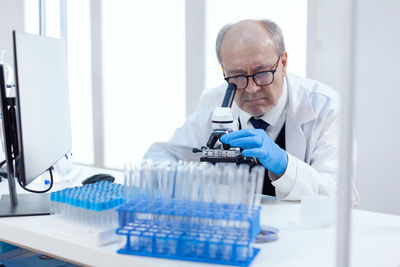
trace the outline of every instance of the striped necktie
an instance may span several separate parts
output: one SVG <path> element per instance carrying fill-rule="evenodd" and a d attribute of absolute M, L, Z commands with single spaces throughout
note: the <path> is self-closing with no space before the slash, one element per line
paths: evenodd
<path fill-rule="evenodd" d="M 257 119 L 253 117 L 251 117 L 249 121 L 250 121 L 250 122 L 256 130 L 257 129 L 261 129 L 265 131 L 268 129 L 266 128 L 270 125 L 268 123 L 261 119 Z"/>

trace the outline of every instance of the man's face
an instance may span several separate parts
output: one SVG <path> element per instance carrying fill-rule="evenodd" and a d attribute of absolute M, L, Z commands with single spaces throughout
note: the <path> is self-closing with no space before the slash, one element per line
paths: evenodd
<path fill-rule="evenodd" d="M 241 75 L 250 75 L 264 71 L 271 70 L 278 59 L 276 48 L 265 29 L 260 24 L 250 21 L 246 21 L 235 25 L 227 32 L 221 46 L 221 54 L 222 62 L 226 77 Z M 274 81 L 270 85 L 264 86 L 257 85 L 254 81 L 252 77 L 248 77 L 248 84 L 246 88 L 241 90 L 236 91 L 235 99 L 236 104 L 243 110 L 252 115 L 257 117 L 266 114 L 272 107 L 276 105 L 283 91 L 283 78 L 286 73 L 287 55 L 286 53 L 280 57 L 274 77 Z"/>

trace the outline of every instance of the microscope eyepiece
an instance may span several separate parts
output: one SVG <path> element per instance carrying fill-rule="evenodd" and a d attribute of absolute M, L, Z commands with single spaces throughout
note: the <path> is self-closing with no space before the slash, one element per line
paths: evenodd
<path fill-rule="evenodd" d="M 229 83 L 227 88 L 226 91 L 223 102 L 221 106 L 222 107 L 231 107 L 233 102 L 237 87 L 236 84 L 232 83 Z"/>

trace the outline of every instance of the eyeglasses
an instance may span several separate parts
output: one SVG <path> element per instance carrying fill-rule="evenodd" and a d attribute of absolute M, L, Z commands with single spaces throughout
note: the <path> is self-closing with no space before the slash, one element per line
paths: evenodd
<path fill-rule="evenodd" d="M 255 83 L 260 86 L 266 86 L 274 82 L 274 75 L 277 69 L 280 58 L 280 56 L 279 56 L 276 62 L 273 66 L 271 70 L 259 72 L 251 75 L 240 75 L 228 77 L 225 77 L 225 79 L 228 83 L 232 83 L 236 84 L 237 88 L 237 90 L 241 90 L 246 88 L 248 84 L 248 77 L 252 77 Z"/>

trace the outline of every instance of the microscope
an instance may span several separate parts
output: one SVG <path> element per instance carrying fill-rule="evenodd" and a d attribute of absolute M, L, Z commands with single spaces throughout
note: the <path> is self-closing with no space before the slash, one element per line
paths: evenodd
<path fill-rule="evenodd" d="M 209 162 L 214 164 L 220 162 L 241 164 L 242 163 L 248 164 L 252 167 L 257 164 L 256 158 L 245 156 L 241 153 L 242 149 L 237 147 L 235 148 L 221 142 L 218 139 L 223 135 L 238 130 L 238 121 L 234 120 L 231 108 L 237 88 L 235 84 L 229 82 L 221 107 L 216 108 L 213 113 L 211 118 L 212 120 L 212 132 L 206 145 L 200 148 L 193 148 L 193 153 L 202 153 L 201 162 Z"/>

